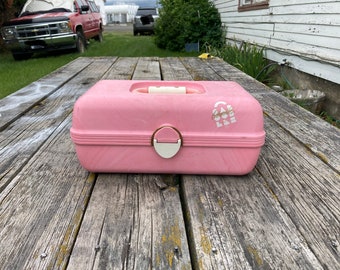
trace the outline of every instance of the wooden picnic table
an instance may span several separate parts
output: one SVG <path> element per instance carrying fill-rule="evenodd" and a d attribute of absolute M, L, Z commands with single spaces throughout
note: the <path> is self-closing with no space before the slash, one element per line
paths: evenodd
<path fill-rule="evenodd" d="M 0 269 L 197 269 L 340 269 L 340 176 L 340 134 L 339 130 L 243 73 L 218 58 L 203 60 L 196 58 L 127 58 L 112 57 L 90 58 L 79 58 L 0 101 Z M 91 174 L 80 166 L 69 134 L 74 101 L 100 79 L 149 80 L 232 80 L 238 82 L 260 102 L 264 111 L 266 138 L 257 166 L 250 174 L 243 176 L 116 174 Z"/>

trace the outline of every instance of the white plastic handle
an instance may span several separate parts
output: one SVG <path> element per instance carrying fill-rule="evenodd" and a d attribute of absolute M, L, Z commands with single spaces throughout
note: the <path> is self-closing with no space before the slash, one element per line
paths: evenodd
<path fill-rule="evenodd" d="M 153 94 L 186 94 L 186 87 L 184 86 L 175 87 L 171 86 L 161 86 L 157 87 L 155 86 L 152 86 L 148 87 L 148 93 Z"/>

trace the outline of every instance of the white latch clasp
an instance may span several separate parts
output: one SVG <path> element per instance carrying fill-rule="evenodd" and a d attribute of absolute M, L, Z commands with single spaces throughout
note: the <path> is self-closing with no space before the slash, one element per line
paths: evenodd
<path fill-rule="evenodd" d="M 152 140 L 153 146 L 157 154 L 163 158 L 168 159 L 174 157 L 178 152 L 179 151 L 182 144 L 182 141 L 180 133 L 174 128 L 169 126 L 165 126 L 158 129 L 154 132 Z"/>

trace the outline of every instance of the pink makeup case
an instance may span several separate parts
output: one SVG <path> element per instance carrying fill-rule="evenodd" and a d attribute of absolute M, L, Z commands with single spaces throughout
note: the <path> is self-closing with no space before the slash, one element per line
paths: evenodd
<path fill-rule="evenodd" d="M 78 157 L 83 167 L 92 172 L 157 173 L 195 174 L 221 174 L 240 175 L 249 173 L 255 166 L 265 139 L 262 108 L 258 102 L 237 83 L 228 81 L 151 81 L 103 80 L 96 84 L 75 102 L 71 132 L 71 138 L 75 144 Z"/>

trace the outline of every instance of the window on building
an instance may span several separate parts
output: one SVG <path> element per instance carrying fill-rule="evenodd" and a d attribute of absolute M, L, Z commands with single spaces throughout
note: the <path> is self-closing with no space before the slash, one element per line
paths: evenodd
<path fill-rule="evenodd" d="M 239 0 L 238 12 L 239 11 L 244 11 L 260 9 L 264 9 L 269 7 L 269 0 Z"/>

